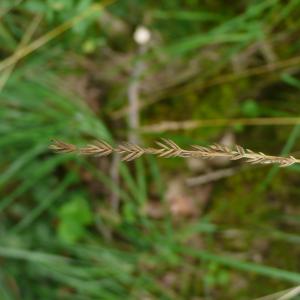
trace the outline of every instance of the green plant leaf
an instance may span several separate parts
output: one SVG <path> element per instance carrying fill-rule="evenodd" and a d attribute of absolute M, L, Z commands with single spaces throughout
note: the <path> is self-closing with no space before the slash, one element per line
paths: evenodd
<path fill-rule="evenodd" d="M 86 200 L 81 196 L 75 196 L 71 200 L 62 206 L 59 211 L 60 222 L 58 228 L 58 235 L 61 240 L 68 243 L 73 243 L 77 241 L 83 237 L 85 233 L 85 227 L 91 224 L 93 219 L 91 210 Z"/>

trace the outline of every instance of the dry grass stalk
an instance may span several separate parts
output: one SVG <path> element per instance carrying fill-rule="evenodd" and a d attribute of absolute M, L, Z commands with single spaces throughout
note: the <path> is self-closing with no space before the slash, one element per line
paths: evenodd
<path fill-rule="evenodd" d="M 265 118 L 246 118 L 224 119 L 212 119 L 196 120 L 174 121 L 164 121 L 160 123 L 145 125 L 138 130 L 142 133 L 159 133 L 169 131 L 188 130 L 192 130 L 197 128 L 206 127 L 215 127 L 243 125 L 248 126 L 270 126 L 295 125 L 300 124 L 300 117 L 269 117 Z"/>
<path fill-rule="evenodd" d="M 66 31 L 72 28 L 80 22 L 93 14 L 102 10 L 114 2 L 114 0 L 108 0 L 100 4 L 96 4 L 92 5 L 88 8 L 76 16 L 59 25 L 42 36 L 29 44 L 25 45 L 19 49 L 13 54 L 0 62 L 0 72 L 4 70 L 12 65 L 16 64 L 19 60 L 25 57 L 46 44 Z M 1 13 L 0 16 L 1 19 Z"/>
<path fill-rule="evenodd" d="M 282 167 L 286 167 L 300 162 L 300 160 L 292 156 L 284 157 L 268 155 L 261 152 L 255 152 L 237 145 L 232 149 L 224 145 L 216 144 L 205 147 L 196 145 L 190 150 L 183 149 L 170 139 L 163 139 L 160 141 L 156 142 L 158 148 L 154 148 L 142 147 L 136 144 L 130 143 L 123 143 L 115 147 L 113 147 L 105 141 L 98 141 L 83 147 L 79 148 L 72 144 L 66 143 L 58 140 L 54 140 L 52 145 L 49 148 L 58 153 L 78 153 L 82 155 L 101 156 L 106 156 L 116 152 L 121 155 L 123 161 L 130 161 L 138 158 L 146 154 L 150 154 L 165 158 L 176 157 L 180 157 L 184 158 L 189 157 L 204 159 L 212 159 L 218 157 L 226 157 L 232 160 L 243 160 L 247 163 L 256 164 L 277 164 Z"/>

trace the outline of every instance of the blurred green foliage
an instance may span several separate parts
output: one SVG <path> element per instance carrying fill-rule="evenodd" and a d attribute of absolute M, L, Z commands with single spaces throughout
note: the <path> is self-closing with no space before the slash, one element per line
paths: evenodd
<path fill-rule="evenodd" d="M 68 202 L 61 207 L 58 213 L 60 220 L 58 231 L 58 235 L 64 242 L 73 243 L 79 240 L 86 235 L 86 226 L 92 224 L 92 213 L 89 207 L 87 201 L 83 197 L 77 196 L 73 196 Z"/>
<path fill-rule="evenodd" d="M 233 176 L 208 184 L 210 191 L 206 198 L 200 198 L 207 193 L 205 187 L 185 187 L 182 195 L 178 192 L 170 198 L 171 186 L 179 186 L 188 177 L 199 175 L 204 169 L 194 169 L 181 159 L 160 160 L 150 157 L 126 164 L 120 163 L 117 157 L 110 159 L 88 158 L 75 155 L 55 155 L 47 149 L 51 139 L 58 138 L 80 145 L 86 144 L 95 138 L 113 142 L 128 139 L 129 126 L 126 113 L 119 112 L 128 106 L 128 90 L 135 80 L 139 81 L 140 100 L 144 106 L 140 112 L 141 125 L 165 121 L 299 116 L 299 60 L 300 0 L 240 1 L 228 4 L 223 1 L 163 1 L 137 0 L 109 2 L 86 0 L 0 0 L 0 9 L 0 184 L 0 299 L 250 299 L 290 288 L 300 282 L 299 249 L 299 166 L 283 170 L 273 167 L 241 167 Z M 171 138 L 180 144 L 205 144 L 220 141 L 229 132 L 236 143 L 255 150 L 286 155 L 300 147 L 298 126 L 212 127 L 187 131 L 141 134 L 141 142 L 152 143 L 158 136 Z M 36 40 L 54 30 L 73 19 L 71 28 L 43 43 L 31 53 L 2 69 L 3 63 Z M 152 34 L 144 54 L 133 38 L 133 33 L 139 25 L 145 25 Z M 182 213 L 190 196 L 195 204 L 189 216 Z M 101 3 L 104 8 L 84 17 L 86 12 Z M 136 79 L 135 68 L 140 61 L 143 65 L 142 72 Z M 205 168 L 211 170 L 224 168 L 209 162 Z M 23 45 L 25 35 L 30 40 Z"/>

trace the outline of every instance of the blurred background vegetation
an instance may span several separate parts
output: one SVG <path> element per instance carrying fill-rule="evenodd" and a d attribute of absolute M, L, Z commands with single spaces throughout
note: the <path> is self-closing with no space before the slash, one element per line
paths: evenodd
<path fill-rule="evenodd" d="M 130 163 L 122 163 L 117 156 L 108 158 L 87 158 L 74 155 L 56 155 L 47 150 L 51 139 L 56 138 L 82 145 L 97 139 L 103 139 L 112 143 L 128 140 L 151 146 L 160 136 L 170 138 L 182 145 L 222 143 L 227 145 L 240 144 L 251 149 L 272 154 L 298 154 L 300 129 L 298 116 L 300 108 L 300 0 L 186 1 L 117 0 L 113 1 L 73 0 L 0 0 L 0 296 L 0 300 L 23 299 L 253 299 L 293 288 L 300 282 L 300 264 L 299 167 L 295 166 L 284 169 L 266 166 L 244 166 L 224 160 L 202 161 L 146 157 Z M 280 299 L 278 294 L 263 299 Z M 199 126 L 207 119 L 210 126 Z M 268 126 L 260 125 L 267 117 Z"/>

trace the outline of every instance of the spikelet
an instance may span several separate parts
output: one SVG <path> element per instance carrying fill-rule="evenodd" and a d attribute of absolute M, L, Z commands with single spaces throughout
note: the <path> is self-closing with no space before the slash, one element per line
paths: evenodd
<path fill-rule="evenodd" d="M 121 154 L 123 162 L 124 161 L 130 161 L 138 158 L 144 154 L 145 150 L 139 146 L 135 144 L 129 143 L 124 143 L 120 145 L 114 151 L 120 154 Z"/>
<path fill-rule="evenodd" d="M 114 149 L 113 148 L 113 147 L 106 142 L 104 141 L 95 141 L 95 142 L 79 149 L 80 154 L 87 155 L 94 155 L 99 157 L 100 156 L 106 156 L 112 153 Z"/>
<path fill-rule="evenodd" d="M 75 145 L 63 142 L 64 141 L 56 140 L 52 140 L 53 144 L 52 144 L 48 147 L 55 152 L 58 153 L 70 153 L 75 152 L 77 151 L 77 147 Z"/>

